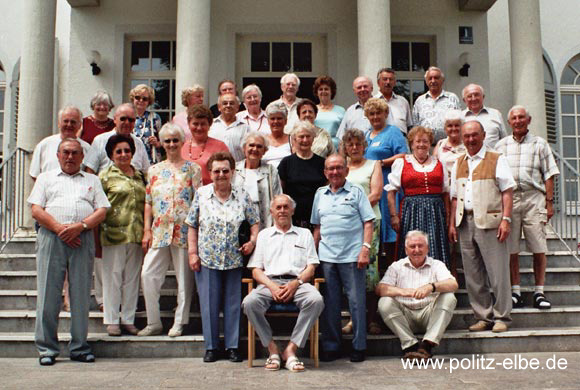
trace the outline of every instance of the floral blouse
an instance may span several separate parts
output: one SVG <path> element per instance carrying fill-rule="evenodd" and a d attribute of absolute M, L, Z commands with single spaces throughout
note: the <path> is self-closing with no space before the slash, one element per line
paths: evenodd
<path fill-rule="evenodd" d="M 159 132 L 162 125 L 162 121 L 160 117 L 157 113 L 153 113 L 149 111 L 145 111 L 143 116 L 137 117 L 136 120 L 134 130 L 134 135 L 141 139 L 145 147 L 150 164 L 154 164 L 162 160 L 162 148 L 154 148 L 149 142 L 148 138 L 153 135 L 159 139 Z M 154 149 L 156 153 L 153 153 Z"/>
<path fill-rule="evenodd" d="M 225 270 L 238 268 L 243 266 L 243 260 L 238 239 L 239 229 L 243 221 L 247 220 L 251 226 L 260 222 L 259 213 L 247 193 L 240 187 L 233 185 L 230 196 L 223 204 L 214 193 L 214 183 L 201 187 L 196 193 L 193 202 L 185 223 L 198 230 L 198 252 L 202 265 L 210 269 Z"/>
<path fill-rule="evenodd" d="M 148 184 L 146 190 L 146 203 L 151 206 L 153 219 L 151 228 L 153 237 L 152 248 L 160 248 L 172 245 L 182 248 L 187 248 L 187 235 L 188 227 L 184 222 L 187 215 L 196 190 L 201 186 L 201 168 L 195 163 L 186 161 L 180 168 L 176 168 L 167 160 L 150 167 L 148 171 Z"/>

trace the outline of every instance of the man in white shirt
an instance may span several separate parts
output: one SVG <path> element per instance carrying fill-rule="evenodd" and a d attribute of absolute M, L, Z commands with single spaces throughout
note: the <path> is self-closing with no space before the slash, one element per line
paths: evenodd
<path fill-rule="evenodd" d="M 368 99 L 372 97 L 373 85 L 371 79 L 365 76 L 359 76 L 353 80 L 353 89 L 354 93 L 357 98 L 357 102 L 348 107 L 337 132 L 336 136 L 340 141 L 347 129 L 358 129 L 362 131 L 366 134 L 367 132 L 371 131 L 372 127 L 368 119 L 364 114 L 364 106 Z"/>
<path fill-rule="evenodd" d="M 466 103 L 467 107 L 462 113 L 464 121 L 474 120 L 478 120 L 483 126 L 486 134 L 484 142 L 487 147 L 494 148 L 498 141 L 507 135 L 502 115 L 498 110 L 484 106 L 484 100 L 485 96 L 483 87 L 476 84 L 468 84 L 462 91 L 463 101 Z"/>
<path fill-rule="evenodd" d="M 408 129 L 412 128 L 412 119 L 410 107 L 407 99 L 394 93 L 394 88 L 396 84 L 396 75 L 394 70 L 390 68 L 381 68 L 377 74 L 377 83 L 381 92 L 377 94 L 373 97 L 385 99 L 389 107 L 389 115 L 387 118 L 387 125 L 392 125 L 398 127 L 406 136 Z"/>
<path fill-rule="evenodd" d="M 236 162 L 244 159 L 243 144 L 244 137 L 249 130 L 248 125 L 236 117 L 240 105 L 239 100 L 235 94 L 223 94 L 218 99 L 218 107 L 221 115 L 214 119 L 209 131 L 209 136 L 225 143 Z"/>
<path fill-rule="evenodd" d="M 268 347 L 269 355 L 266 365 L 266 370 L 278 370 L 281 365 L 281 358 L 286 361 L 286 368 L 295 371 L 304 371 L 304 364 L 296 358 L 296 349 L 304 347 L 311 329 L 324 308 L 322 296 L 310 283 L 314 275 L 315 268 L 319 263 L 312 234 L 308 229 L 292 226 L 292 217 L 296 204 L 289 195 L 282 194 L 274 197 L 270 209 L 274 222 L 274 226 L 262 230 L 258 236 L 255 250 L 247 267 L 252 269 L 253 278 L 260 284 L 244 300 L 242 304 L 245 313 L 255 328 L 264 347 Z M 298 318 L 289 342 L 281 356 L 277 345 L 272 337 L 272 331 L 264 315 L 272 302 L 287 303 L 293 302 L 300 310 Z"/>
<path fill-rule="evenodd" d="M 288 112 L 287 121 L 284 130 L 285 134 L 290 134 L 295 124 L 299 119 L 298 117 L 297 106 L 301 101 L 303 99 L 296 97 L 300 86 L 300 79 L 295 73 L 286 73 L 280 80 L 282 94 L 280 99 L 274 101 L 271 103 L 283 103 L 286 107 Z"/>

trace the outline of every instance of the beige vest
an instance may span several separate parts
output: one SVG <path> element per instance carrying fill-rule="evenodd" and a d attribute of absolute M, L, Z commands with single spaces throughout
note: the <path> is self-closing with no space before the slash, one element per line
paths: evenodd
<path fill-rule="evenodd" d="M 484 229 L 491 229 L 496 228 L 500 225 L 502 218 L 502 196 L 496 182 L 496 170 L 499 153 L 486 151 L 484 158 L 474 170 L 472 174 L 472 188 L 474 221 L 477 228 Z M 469 169 L 466 154 L 458 158 L 457 164 L 456 179 L 457 190 L 456 226 L 460 225 L 464 212 L 464 202 L 466 185 L 469 175 Z"/>

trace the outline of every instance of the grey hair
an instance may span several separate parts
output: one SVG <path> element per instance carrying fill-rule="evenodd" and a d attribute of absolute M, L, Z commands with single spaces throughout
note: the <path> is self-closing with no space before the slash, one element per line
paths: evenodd
<path fill-rule="evenodd" d="M 267 137 L 262 133 L 255 131 L 251 131 L 246 134 L 243 139 L 242 144 L 242 148 L 245 149 L 246 145 L 250 139 L 260 138 L 263 142 L 265 149 L 265 151 L 267 151 L 269 147 L 269 142 Z"/>
<path fill-rule="evenodd" d="M 508 121 L 512 113 L 512 111 L 516 110 L 520 110 L 521 109 L 525 110 L 526 116 L 527 117 L 529 118 L 530 116 L 529 110 L 524 107 L 525 106 L 519 105 L 514 105 L 513 108 L 512 106 L 508 112 Z"/>
<path fill-rule="evenodd" d="M 108 106 L 110 111 L 114 106 L 114 104 L 111 97 L 109 93 L 103 90 L 98 90 L 93 96 L 90 102 L 90 108 L 94 110 L 95 106 L 100 103 L 106 103 Z"/>
<path fill-rule="evenodd" d="M 439 68 L 435 66 L 430 66 L 425 73 L 424 77 L 425 79 L 426 80 L 428 76 L 429 72 L 434 71 L 438 71 L 441 75 L 442 79 L 445 79 L 445 76 L 442 70 Z"/>
<path fill-rule="evenodd" d="M 273 114 L 279 113 L 283 114 L 287 119 L 288 115 L 288 111 L 284 103 L 271 102 L 266 108 L 265 113 L 266 111 L 266 116 L 268 117 Z"/>
<path fill-rule="evenodd" d="M 252 91 L 255 90 L 261 99 L 263 95 L 262 94 L 261 89 L 255 84 L 248 84 L 242 91 L 242 95 L 241 93 L 242 99 L 243 100 L 244 100 L 246 95 L 247 94 Z"/>
<path fill-rule="evenodd" d="M 224 96 L 230 95 L 234 96 L 236 101 L 239 107 L 240 103 L 241 103 L 239 98 L 233 93 L 225 93 L 227 94 L 220 95 L 218 98 L 218 104 L 221 104 L 222 101 Z"/>
<path fill-rule="evenodd" d="M 185 139 L 185 133 L 181 126 L 178 125 L 170 122 L 168 122 L 164 124 L 159 132 L 159 137 L 162 142 L 167 136 L 172 135 L 178 135 L 179 138 L 182 143 Z"/>
<path fill-rule="evenodd" d="M 301 131 L 307 131 L 312 136 L 313 140 L 317 135 L 316 128 L 313 124 L 307 121 L 297 121 L 290 132 L 290 135 L 294 141 L 295 138 L 297 133 Z"/>
<path fill-rule="evenodd" d="M 409 241 L 413 238 L 417 236 L 423 237 L 425 241 L 427 246 L 429 245 L 429 239 L 428 234 L 422 231 L 418 230 L 411 230 L 406 234 L 405 239 L 405 247 L 406 247 Z"/>
<path fill-rule="evenodd" d="M 296 203 L 292 197 L 286 194 L 279 194 L 274 196 L 270 203 L 270 208 L 271 210 L 273 206 L 275 201 L 280 198 L 285 198 L 290 201 L 291 204 L 293 209 L 295 210 L 296 208 Z"/>
<path fill-rule="evenodd" d="M 83 123 L 82 122 L 83 115 L 81 110 L 77 107 L 72 105 L 67 105 L 65 106 L 59 110 L 58 115 L 58 121 L 60 122 L 62 118 L 62 115 L 67 111 L 76 111 L 79 117 L 79 124 Z"/>
<path fill-rule="evenodd" d="M 475 87 L 479 88 L 483 96 L 485 96 L 484 88 L 480 85 L 473 83 L 471 83 L 467 85 L 462 89 L 462 98 L 465 99 L 466 91 L 467 89 L 471 87 Z"/>
<path fill-rule="evenodd" d="M 444 119 L 444 125 L 446 125 L 448 121 L 454 121 L 459 120 L 461 126 L 464 122 L 464 120 L 461 112 L 462 111 L 453 109 L 454 110 L 449 110 L 445 112 Z"/>
<path fill-rule="evenodd" d="M 348 128 L 345 132 L 342 138 L 342 144 L 344 147 L 344 151 L 345 155 L 347 155 L 346 150 L 346 144 L 349 140 L 354 139 L 356 139 L 361 142 L 365 150 L 368 145 L 366 138 L 364 134 L 361 130 L 353 128 Z"/>
<path fill-rule="evenodd" d="M 66 143 L 75 143 L 80 147 L 81 153 L 85 154 L 84 153 L 82 146 L 82 145 L 78 139 L 69 137 L 60 141 L 60 142 L 57 148 L 57 152 L 60 152 L 61 146 L 62 145 Z"/>
<path fill-rule="evenodd" d="M 289 77 L 294 77 L 296 81 L 297 85 L 297 87 L 299 87 L 301 82 L 300 83 L 300 78 L 294 73 L 286 73 L 285 75 L 281 77 L 280 82 L 281 85 L 284 84 Z"/>

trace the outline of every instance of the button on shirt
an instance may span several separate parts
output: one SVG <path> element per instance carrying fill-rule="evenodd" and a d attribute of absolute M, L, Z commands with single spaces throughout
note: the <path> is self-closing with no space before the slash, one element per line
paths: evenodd
<path fill-rule="evenodd" d="M 496 144 L 496 150 L 504 155 L 507 159 L 512 173 L 517 185 L 517 190 L 525 191 L 535 189 L 545 193 L 545 181 L 551 177 L 559 174 L 559 170 L 557 166 L 550 147 L 544 139 L 528 133 L 519 143 L 512 135 L 503 139 Z"/>
<path fill-rule="evenodd" d="M 465 190 L 465 194 L 464 209 L 468 211 L 473 211 L 473 202 L 472 175 L 474 170 L 484 158 L 487 150 L 485 144 L 475 156 L 470 156 L 469 153 L 466 154 L 469 172 Z M 511 188 L 515 188 L 516 184 L 513 177 L 507 160 L 503 155 L 499 155 L 495 172 L 496 176 L 496 183 L 501 193 Z M 450 194 L 450 198 L 456 198 L 457 196 L 456 182 L 457 164 L 459 160 L 457 160 L 454 165 L 452 171 Z"/>
<path fill-rule="evenodd" d="M 341 140 L 346 130 L 352 128 L 361 130 L 365 135 L 373 129 L 368 119 L 364 114 L 364 106 L 357 102 L 347 108 L 342 121 L 337 131 L 336 136 L 339 140 Z"/>
<path fill-rule="evenodd" d="M 246 134 L 250 130 L 247 124 L 236 118 L 234 120 L 231 124 L 227 125 L 226 124 L 221 115 L 214 120 L 209 132 L 209 136 L 225 143 L 235 160 L 236 161 L 240 161 L 245 158 L 242 147 L 243 140 Z"/>
<path fill-rule="evenodd" d="M 202 265 L 211 269 L 226 270 L 243 267 L 243 260 L 238 239 L 239 229 L 243 221 L 247 220 L 251 226 L 259 222 L 259 214 L 248 194 L 240 187 L 232 186 L 230 197 L 223 204 L 215 195 L 213 183 L 202 187 L 197 191 L 185 223 L 198 230 L 198 252 Z"/>
<path fill-rule="evenodd" d="M 437 142 L 441 139 L 445 138 L 446 134 L 444 130 L 444 117 L 446 112 L 453 109 L 460 110 L 460 102 L 457 96 L 453 93 L 443 90 L 439 96 L 434 100 L 429 91 L 426 93 L 418 97 L 414 104 L 413 111 L 413 122 L 415 126 L 422 126 L 430 128 L 433 130 L 435 138 L 434 142 Z"/>
<path fill-rule="evenodd" d="M 62 140 L 61 134 L 56 134 L 45 138 L 35 147 L 30 166 L 29 173 L 32 178 L 37 178 L 40 173 L 56 169 L 60 169 L 60 165 L 57 156 L 58 147 Z M 84 159 L 86 160 L 89 150 L 91 146 L 86 142 L 79 138 L 76 138 L 80 143 L 82 147 L 84 155 Z"/>
<path fill-rule="evenodd" d="M 311 218 L 311 224 L 320 225 L 321 239 L 319 243 L 319 260 L 334 263 L 342 263 L 357 262 L 362 246 L 363 240 L 364 222 L 375 220 L 375 215 L 366 195 L 361 187 L 348 181 L 336 192 L 332 192 L 329 185 L 317 189 L 314 199 Z"/>
<path fill-rule="evenodd" d="M 507 136 L 507 134 L 502 116 L 502 115 L 498 110 L 484 106 L 477 115 L 468 109 L 463 110 L 462 114 L 464 121 L 475 120 L 479 121 L 484 128 L 486 134 L 484 142 L 487 147 L 494 148 L 499 140 Z"/>
<path fill-rule="evenodd" d="M 393 263 L 387 270 L 380 283 L 400 288 L 416 289 L 427 284 L 438 282 L 449 279 L 455 279 L 446 267 L 444 263 L 431 257 L 427 257 L 423 265 L 418 268 L 414 268 L 408 256 Z M 410 309 L 420 309 L 427 306 L 437 298 L 440 293 L 432 293 L 421 299 L 398 296 L 393 298 Z"/>
<path fill-rule="evenodd" d="M 319 264 L 319 260 L 315 248 L 314 240 L 311 233 L 308 229 L 291 226 L 287 232 L 283 232 L 274 225 L 261 231 L 258 235 L 256 247 L 254 252 L 248 264 L 248 268 L 262 268 L 267 276 L 295 275 L 297 278 L 309 264 Z"/>
<path fill-rule="evenodd" d="M 118 133 L 115 128 L 111 131 L 101 134 L 94 138 L 92 145 L 85 159 L 85 166 L 98 173 L 112 165 L 112 161 L 108 158 L 105 147 L 110 137 Z M 132 158 L 131 163 L 132 166 L 143 173 L 146 173 L 150 165 L 148 156 L 143 142 L 132 133 L 131 136 L 135 144 L 135 153 Z"/>
<path fill-rule="evenodd" d="M 378 93 L 373 97 L 384 99 L 387 103 L 389 107 L 389 114 L 387 118 L 386 124 L 395 126 L 399 128 L 404 134 L 407 134 L 407 129 L 412 126 L 413 122 L 410 107 L 408 101 L 403 97 L 392 93 L 391 99 L 387 99 L 382 93 Z"/>
<path fill-rule="evenodd" d="M 97 176 L 81 171 L 73 175 L 68 175 L 59 168 L 57 169 L 42 173 L 38 176 L 31 193 L 27 201 L 29 204 L 39 205 L 60 224 L 70 224 L 80 222 L 94 212 L 97 208 L 109 208 L 110 204 L 102 188 L 101 183 Z"/>

